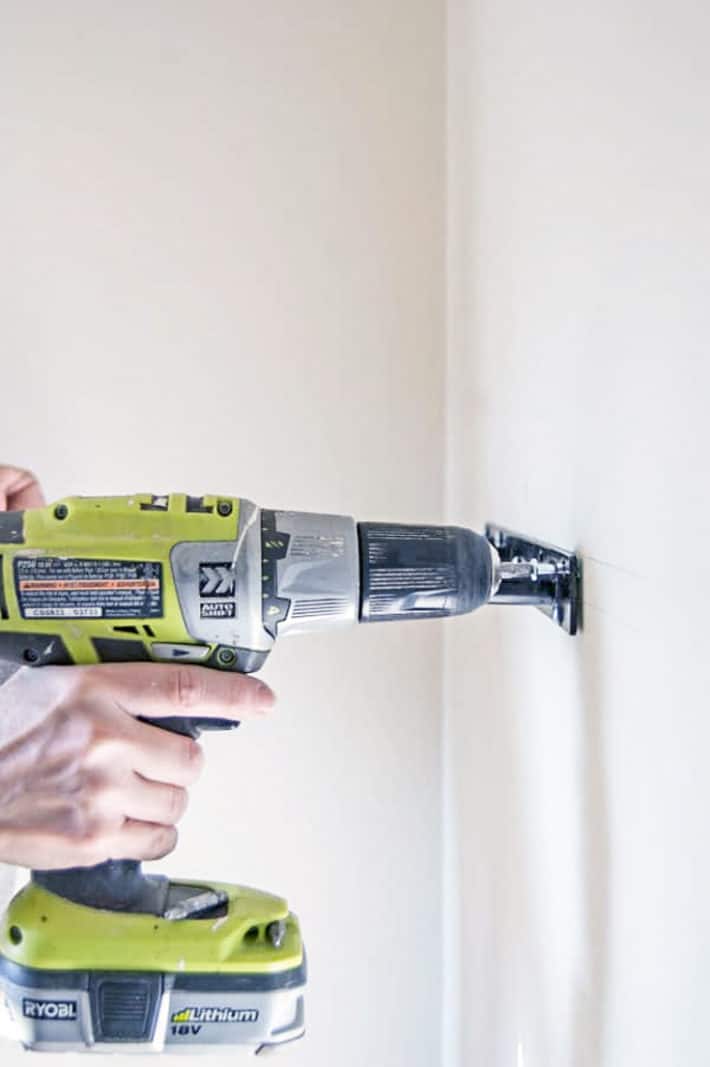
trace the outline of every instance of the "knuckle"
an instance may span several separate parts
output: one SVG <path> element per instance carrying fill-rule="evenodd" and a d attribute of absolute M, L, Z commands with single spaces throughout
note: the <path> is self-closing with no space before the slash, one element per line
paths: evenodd
<path fill-rule="evenodd" d="M 201 703 L 204 696 L 204 686 L 200 672 L 193 669 L 183 667 L 175 670 L 171 683 L 172 691 L 172 701 L 179 709 L 192 709 Z"/>
<path fill-rule="evenodd" d="M 83 832 L 75 838 L 74 845 L 86 865 L 92 865 L 102 862 L 110 857 L 116 851 L 115 842 L 120 830 L 123 819 L 99 818 L 95 817 L 90 820 L 86 820 Z"/>
<path fill-rule="evenodd" d="M 77 785 L 78 799 L 83 806 L 88 817 L 101 814 L 105 811 L 110 809 L 113 794 L 109 783 L 102 776 L 85 772 L 79 774 Z"/>
<path fill-rule="evenodd" d="M 202 753 L 201 746 L 194 740 L 180 737 L 176 738 L 170 750 L 171 769 L 167 771 L 164 781 L 171 786 L 182 787 L 193 784 L 198 777 L 202 767 Z"/>
<path fill-rule="evenodd" d="M 182 747 L 183 755 L 183 765 L 190 781 L 196 780 L 199 776 L 202 770 L 204 761 L 204 755 L 201 747 L 195 740 L 187 740 Z"/>
<path fill-rule="evenodd" d="M 125 762 L 126 745 L 122 740 L 96 730 L 89 740 L 86 748 L 87 762 L 94 766 L 97 765 L 111 767 L 115 769 L 123 766 Z"/>
<path fill-rule="evenodd" d="M 115 822 L 120 815 L 120 794 L 117 790 L 115 783 L 102 774 L 85 770 L 79 770 L 72 776 L 67 790 L 70 794 L 70 801 L 77 813 L 77 817 L 84 833 L 91 833 L 103 826 L 104 828 Z"/>
<path fill-rule="evenodd" d="M 149 845 L 149 853 L 152 858 L 161 858 L 173 850 L 177 841 L 177 830 L 173 827 L 161 827 L 151 834 Z"/>
<path fill-rule="evenodd" d="M 168 807 L 167 816 L 171 824 L 177 822 L 184 814 L 187 806 L 188 798 L 187 791 L 183 788 L 175 786 L 169 789 L 168 798 Z"/>

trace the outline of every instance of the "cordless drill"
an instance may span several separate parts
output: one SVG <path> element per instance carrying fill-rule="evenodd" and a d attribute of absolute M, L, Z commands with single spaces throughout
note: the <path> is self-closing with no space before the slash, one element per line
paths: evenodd
<path fill-rule="evenodd" d="M 199 664 L 219 670 L 254 672 L 263 665 L 277 637 L 361 622 L 440 617 L 468 613 L 489 602 L 535 604 L 572 635 L 577 629 L 581 578 L 577 556 L 489 525 L 484 536 L 460 527 L 355 522 L 350 517 L 264 509 L 237 497 L 137 494 L 129 497 L 68 498 L 43 509 L 0 514 L 0 658 L 31 666 L 147 661 Z M 30 883 L 13 899 L 0 928 L 0 976 L 9 1031 L 30 1050 L 198 1051 L 220 1046 L 248 1046 L 258 1053 L 304 1034 L 305 954 L 297 919 L 282 898 L 241 886 L 145 875 L 138 861 L 110 860 L 92 868 L 32 872 Z M 232 721 L 184 717 L 154 723 L 194 737 L 203 729 L 230 729 Z"/>

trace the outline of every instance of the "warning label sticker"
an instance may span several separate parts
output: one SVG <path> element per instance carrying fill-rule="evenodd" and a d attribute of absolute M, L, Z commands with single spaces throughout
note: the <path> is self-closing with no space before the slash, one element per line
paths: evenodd
<path fill-rule="evenodd" d="M 156 562 L 38 557 L 17 557 L 14 562 L 17 598 L 23 618 L 154 618 L 162 616 L 162 565 Z"/>

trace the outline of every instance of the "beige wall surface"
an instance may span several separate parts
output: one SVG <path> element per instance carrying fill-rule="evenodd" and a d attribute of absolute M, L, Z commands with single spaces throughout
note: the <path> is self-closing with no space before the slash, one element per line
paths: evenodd
<path fill-rule="evenodd" d="M 586 577 L 585 634 L 573 642 L 532 609 L 492 608 L 447 630 L 449 820 L 446 899 L 451 911 L 448 973 L 454 975 L 446 1002 L 447 1067 L 665 1067 L 709 1062 L 707 989 L 710 982 L 710 863 L 707 846 L 708 774 L 707 538 L 710 532 L 707 495 L 710 292 L 708 6 L 687 0 L 677 3 L 454 0 L 449 4 L 450 519 L 480 525 L 487 517 L 583 552 Z"/>
<path fill-rule="evenodd" d="M 234 492 L 268 505 L 415 521 L 442 518 L 443 424 L 444 5 L 420 0 L 366 0 L 357 4 L 152 1 L 146 3 L 3 3 L 0 12 L 0 358 L 3 405 L 0 458 L 35 467 L 50 494 L 151 491 Z M 161 866 L 174 873 L 231 879 L 285 893 L 302 920 L 309 954 L 308 1038 L 291 1052 L 292 1064 L 394 1067 L 429 1067 L 438 1061 L 440 977 L 440 630 L 428 623 L 282 641 L 263 674 L 281 698 L 270 722 L 245 726 L 231 739 L 205 739 L 209 769 L 194 794 L 177 853 Z M 0 1055 L 6 1067 L 25 1061 L 22 1051 L 3 1045 Z"/>

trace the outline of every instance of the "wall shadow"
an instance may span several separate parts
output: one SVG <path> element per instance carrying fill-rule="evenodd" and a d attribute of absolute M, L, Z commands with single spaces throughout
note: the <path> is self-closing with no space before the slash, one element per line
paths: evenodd
<path fill-rule="evenodd" d="M 573 1067 L 599 1067 L 603 1062 L 608 989 L 610 896 L 610 862 L 608 778 L 605 760 L 604 715 L 604 667 L 600 616 L 587 610 L 578 647 L 578 674 L 582 717 L 580 725 L 581 811 L 581 833 L 583 944 L 587 967 L 585 978 L 577 991 L 573 1011 Z"/>

